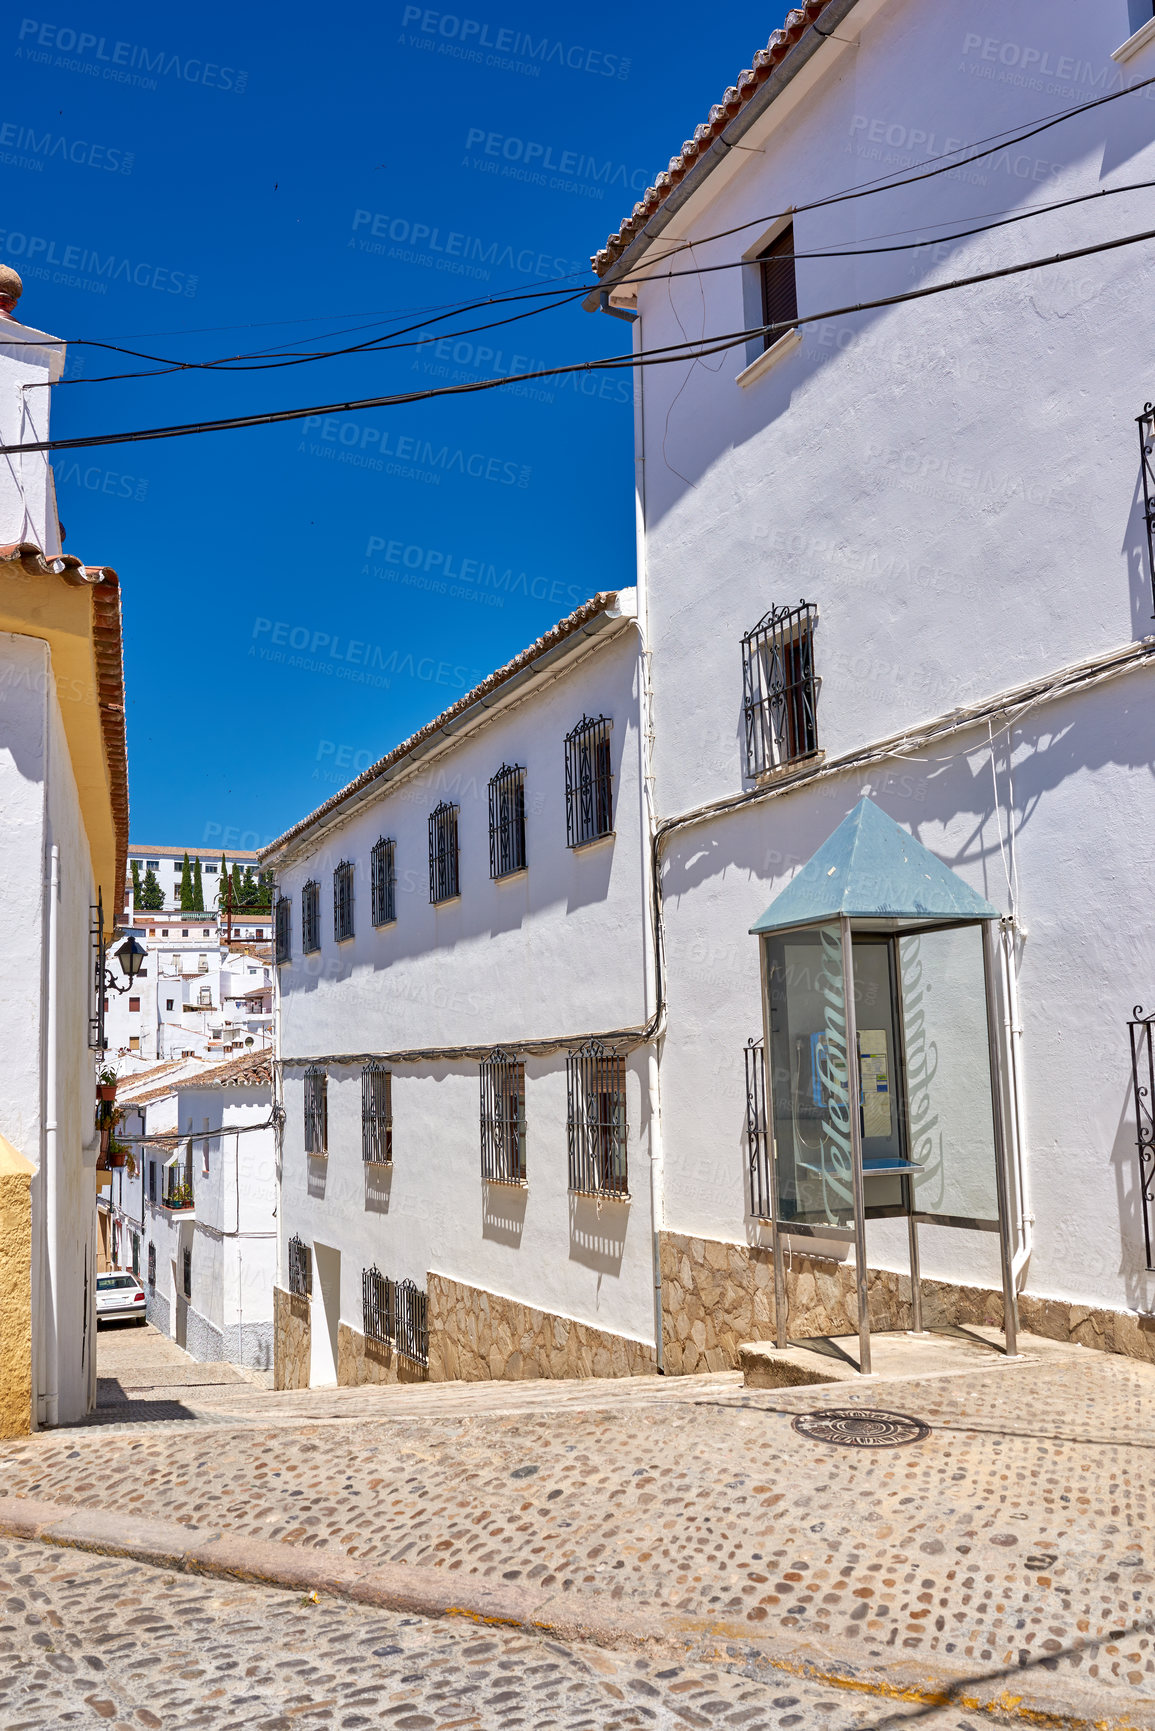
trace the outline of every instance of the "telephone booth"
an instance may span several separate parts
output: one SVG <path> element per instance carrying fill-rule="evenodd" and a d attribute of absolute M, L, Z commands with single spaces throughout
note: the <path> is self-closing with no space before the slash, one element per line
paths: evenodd
<path fill-rule="evenodd" d="M 925 1225 L 999 1236 L 1006 1353 L 1017 1353 L 1017 1309 L 1012 1274 L 1010 1197 L 1003 1106 L 998 1004 L 996 909 L 865 797 L 754 924 L 761 959 L 777 1346 L 787 1346 L 783 1240 L 795 1237 L 852 1242 L 855 1249 L 860 1371 L 870 1374 L 866 1222 L 905 1216 L 909 1249 L 913 1330 L 923 1331 L 918 1228 Z"/>

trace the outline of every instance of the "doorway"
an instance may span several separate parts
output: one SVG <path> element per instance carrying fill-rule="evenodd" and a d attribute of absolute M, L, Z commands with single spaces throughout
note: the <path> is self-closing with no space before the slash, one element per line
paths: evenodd
<path fill-rule="evenodd" d="M 338 1329 L 340 1317 L 340 1251 L 316 1242 L 313 1246 L 314 1274 L 310 1322 L 310 1387 L 335 1387 L 338 1379 Z"/>

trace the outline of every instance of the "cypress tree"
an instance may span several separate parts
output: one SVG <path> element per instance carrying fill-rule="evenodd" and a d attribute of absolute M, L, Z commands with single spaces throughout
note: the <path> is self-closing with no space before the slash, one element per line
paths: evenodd
<path fill-rule="evenodd" d="M 257 887 L 251 866 L 246 866 L 242 882 L 242 906 L 246 909 L 252 909 L 257 903 Z"/>
<path fill-rule="evenodd" d="M 193 906 L 189 855 L 186 850 L 183 857 L 180 885 L 180 911 L 191 911 Z"/>
<path fill-rule="evenodd" d="M 131 865 L 132 888 L 133 907 L 143 906 L 139 862 L 132 860 Z"/>
<path fill-rule="evenodd" d="M 217 902 L 218 912 L 223 916 L 225 912 L 227 898 L 226 887 L 228 875 L 228 869 L 223 852 L 220 861 L 217 895 Z"/>
<path fill-rule="evenodd" d="M 238 863 L 234 863 L 231 876 L 232 888 L 232 902 L 234 914 L 244 906 L 242 873 Z"/>
<path fill-rule="evenodd" d="M 198 855 L 194 861 L 193 873 L 192 894 L 191 911 L 204 912 L 202 872 L 202 862 Z"/>
<path fill-rule="evenodd" d="M 164 894 L 153 870 L 148 868 L 144 876 L 141 898 L 141 907 L 148 911 L 164 911 Z"/>

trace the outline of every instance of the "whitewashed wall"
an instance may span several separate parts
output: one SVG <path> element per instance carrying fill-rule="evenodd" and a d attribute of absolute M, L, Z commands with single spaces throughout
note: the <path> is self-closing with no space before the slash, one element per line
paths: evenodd
<path fill-rule="evenodd" d="M 329 1160 L 305 1159 L 300 1057 L 465 1046 L 488 1047 L 556 1037 L 578 1045 L 586 1034 L 642 1024 L 646 1014 L 645 844 L 641 824 L 638 637 L 632 625 L 486 725 L 278 870 L 279 889 L 293 899 L 292 963 L 278 969 L 286 1110 L 280 1219 L 282 1245 L 292 1235 L 340 1254 L 340 1319 L 362 1329 L 362 1269 L 375 1264 L 388 1276 L 424 1282 L 429 1269 L 631 1338 L 653 1340 L 652 1257 L 644 1058 L 635 1054 L 627 1064 L 632 1201 L 597 1205 L 568 1195 L 565 1054 L 526 1061 L 528 1190 L 483 1185 L 480 1170 L 478 1062 L 397 1063 L 392 1083 L 394 1165 L 389 1174 L 361 1160 L 361 1078 L 359 1066 L 329 1067 Z M 566 847 L 564 738 L 584 714 L 612 717 L 615 834 L 576 852 Z M 487 782 L 503 763 L 524 765 L 528 871 L 502 883 L 489 879 Z M 444 798 L 459 804 L 461 898 L 435 908 L 428 901 L 428 813 Z M 369 851 L 380 835 L 396 838 L 397 923 L 375 932 L 370 919 Z M 332 939 L 332 870 L 345 857 L 355 862 L 355 939 L 337 946 Z M 300 886 L 312 876 L 321 883 L 322 953 L 301 956 Z"/>
<path fill-rule="evenodd" d="M 1152 391 L 1142 361 L 1155 334 L 1148 247 L 1141 246 L 889 309 L 802 326 L 801 341 L 744 388 L 734 381 L 752 354 L 647 370 L 637 393 L 646 616 L 654 658 L 657 805 L 663 818 L 742 789 L 740 638 L 773 604 L 818 603 L 819 743 L 830 759 L 1020 681 L 1126 645 L 1152 631 L 1151 582 L 1139 508 L 1137 414 Z M 1013 776 L 997 737 L 998 803 L 1013 814 L 1019 916 L 1028 931 L 1021 973 L 1032 1199 L 1037 1221 L 1028 1290 L 1078 1301 L 1148 1309 L 1155 1297 L 1142 1263 L 1129 1112 L 1126 1020 L 1134 1002 L 1155 1003 L 1149 923 L 1152 735 L 1148 673 L 1031 712 L 1013 726 Z M 741 1240 L 744 1236 L 741 1046 L 761 1027 L 752 921 L 865 791 L 1005 911 L 1011 909 L 986 729 L 672 837 L 664 875 L 670 1020 L 661 1069 L 667 1226 Z M 859 45 L 825 48 L 667 233 L 693 239 L 700 266 L 733 259 L 736 242 L 701 238 L 742 223 L 751 252 L 771 237 L 770 215 L 1119 87 L 1111 53 L 1132 30 L 1125 1 L 1027 0 L 1012 13 L 992 0 L 866 0 L 838 29 Z M 796 250 L 864 246 L 969 226 L 986 215 L 1150 177 L 1155 163 L 1152 90 L 1054 128 L 1008 153 L 908 189 L 796 215 Z M 919 253 L 798 262 L 799 313 L 807 315 L 1146 227 L 1142 195 L 1125 194 Z M 636 340 L 647 348 L 752 322 L 739 270 L 641 286 Z M 992 1245 L 928 1233 L 925 1272 L 995 1280 Z M 869 1230 L 881 1262 L 906 1263 L 882 1224 Z M 1155 76 L 1155 47 L 1127 63 L 1127 79 Z"/>
<path fill-rule="evenodd" d="M 25 444 L 48 438 L 50 391 L 38 388 L 58 381 L 64 370 L 66 344 L 59 339 L 10 319 L 0 317 L 0 369 L 4 378 L 0 397 L 0 434 L 5 445 Z M 50 468 L 43 453 L 7 458 L 0 466 L 0 546 L 27 541 L 49 554 L 60 553 L 60 538 Z"/>

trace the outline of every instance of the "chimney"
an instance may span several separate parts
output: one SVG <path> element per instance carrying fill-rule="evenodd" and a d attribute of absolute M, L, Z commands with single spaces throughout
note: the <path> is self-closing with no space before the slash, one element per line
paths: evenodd
<path fill-rule="evenodd" d="M 6 265 L 0 264 L 0 317 L 13 320 L 16 306 L 22 294 L 22 280 L 16 271 Z"/>

